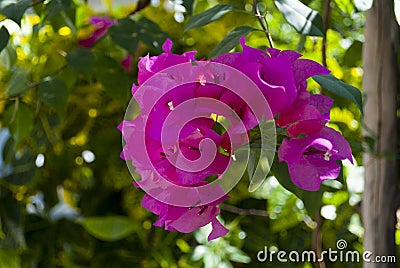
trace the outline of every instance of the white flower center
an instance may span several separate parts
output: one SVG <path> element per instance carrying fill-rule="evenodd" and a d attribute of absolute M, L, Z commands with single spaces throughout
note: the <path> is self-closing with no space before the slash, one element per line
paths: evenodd
<path fill-rule="evenodd" d="M 169 108 L 171 111 L 174 110 L 174 106 L 172 101 L 169 101 L 168 104 Z"/>
<path fill-rule="evenodd" d="M 331 156 L 332 156 L 331 152 L 329 150 L 325 152 L 327 153 L 324 154 L 324 160 L 329 161 Z"/>

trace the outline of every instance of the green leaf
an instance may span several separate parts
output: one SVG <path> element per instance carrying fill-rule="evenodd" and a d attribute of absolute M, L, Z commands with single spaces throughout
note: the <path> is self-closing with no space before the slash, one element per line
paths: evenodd
<path fill-rule="evenodd" d="M 13 66 L 14 66 L 17 59 L 16 51 L 15 50 L 11 44 L 11 42 L 9 42 L 6 46 L 0 53 L 0 62 L 7 70 L 11 70 Z"/>
<path fill-rule="evenodd" d="M 56 13 L 50 18 L 45 17 L 45 19 L 49 20 L 50 23 L 55 31 L 57 31 L 63 27 L 68 26 L 71 30 L 73 35 L 75 36 L 76 34 L 75 19 L 76 19 L 75 14 L 75 9 L 71 8 L 68 8 L 67 10 L 63 7 L 60 11 Z M 37 32 L 37 28 L 34 27 L 35 35 Z M 46 24 L 43 23 L 41 27 L 42 27 Z"/>
<path fill-rule="evenodd" d="M 14 140 L 11 136 L 7 138 L 7 141 L 6 141 L 2 150 L 2 155 L 4 164 L 10 164 L 15 155 L 16 149 L 16 145 Z M 5 174 L 9 174 L 8 170 L 4 172 L 1 173 Z M 4 139 L 4 136 L 3 137 Z"/>
<path fill-rule="evenodd" d="M 343 65 L 350 67 L 360 66 L 362 58 L 362 53 L 363 43 L 357 40 L 353 42 L 353 43 L 347 50 L 343 58 Z"/>
<path fill-rule="evenodd" d="M 228 52 L 232 49 L 239 43 L 239 39 L 243 36 L 245 36 L 256 29 L 253 28 L 248 26 L 239 26 L 228 33 L 228 35 L 213 49 L 209 55 L 209 58 L 213 58 L 224 53 Z"/>
<path fill-rule="evenodd" d="M 80 221 L 79 223 L 85 228 L 88 233 L 101 240 L 108 241 L 116 241 L 127 237 L 135 231 L 135 227 L 132 221 L 128 217 L 118 216 L 107 216 L 105 217 L 87 217 Z"/>
<path fill-rule="evenodd" d="M 29 183 L 33 179 L 35 175 L 35 171 L 34 158 L 30 151 L 25 148 L 17 152 L 14 151 L 10 164 L 11 166 L 11 172 L 8 176 L 4 177 L 4 180 L 11 184 L 16 185 L 23 185 Z"/>
<path fill-rule="evenodd" d="M 183 0 L 182 6 L 183 4 L 184 8 L 185 6 L 186 12 L 188 15 L 192 15 L 193 11 L 194 0 Z"/>
<path fill-rule="evenodd" d="M 29 136 L 31 131 L 32 131 L 33 125 L 34 120 L 33 113 L 29 106 L 23 103 L 18 103 L 18 100 L 14 105 L 10 105 L 4 112 L 4 122 L 8 127 L 17 145 L 21 143 L 25 138 Z"/>
<path fill-rule="evenodd" d="M 168 36 L 164 31 L 162 31 L 158 24 L 144 17 L 136 23 L 132 20 L 128 18 L 118 20 L 118 24 L 111 27 L 108 31 L 112 39 L 115 43 L 128 51 L 132 55 L 136 54 L 137 47 L 139 40 L 141 41 L 150 48 L 154 50 L 155 53 L 162 53 L 162 45 Z"/>
<path fill-rule="evenodd" d="M 189 19 L 184 30 L 185 32 L 189 30 L 194 28 L 201 27 L 210 23 L 217 20 L 226 14 L 233 10 L 239 10 L 239 8 L 238 7 L 226 4 L 221 4 L 213 7 L 201 13 L 191 17 Z"/>
<path fill-rule="evenodd" d="M 0 51 L 1 51 L 7 46 L 9 39 L 10 36 L 8 31 L 7 28 L 3 27 L 1 27 L 0 30 Z"/>
<path fill-rule="evenodd" d="M 168 36 L 165 32 L 160 29 L 159 25 L 152 21 L 146 18 L 143 18 L 138 21 L 138 26 L 140 27 L 139 34 L 139 39 L 145 44 L 149 47 L 153 49 L 155 53 L 160 54 L 158 53 L 162 53 L 162 45 Z"/>
<path fill-rule="evenodd" d="M 26 241 L 24 235 L 22 214 L 21 207 L 13 196 L 11 192 L 3 187 L 0 202 L 1 227 L 5 235 L 0 241 L 0 248 L 8 249 L 21 250 L 26 249 Z M 1 267 L 9 267 L 7 266 L 0 266 Z"/>
<path fill-rule="evenodd" d="M 19 95 L 25 92 L 29 89 L 29 73 L 27 69 L 21 68 L 17 68 L 14 72 L 11 79 L 6 91 L 7 96 L 11 97 Z"/>
<path fill-rule="evenodd" d="M 111 58 L 102 55 L 98 55 L 96 62 L 96 78 L 103 86 L 106 92 L 113 98 L 125 104 L 128 99 L 128 95 L 130 91 L 130 82 L 125 72 L 118 62 Z"/>
<path fill-rule="evenodd" d="M 307 191 L 302 191 L 299 197 L 303 202 L 306 209 L 310 217 L 315 220 L 316 218 L 317 213 L 320 209 L 322 205 L 322 197 L 324 192 L 321 185 L 321 189 L 315 192 Z"/>
<path fill-rule="evenodd" d="M 310 217 L 315 218 L 317 212 L 321 207 L 323 191 L 322 186 L 320 190 L 316 191 L 306 191 L 294 185 L 290 178 L 287 165 L 284 162 L 274 161 L 271 170 L 273 174 L 282 186 L 286 189 L 294 194 L 303 201 L 305 207 Z"/>
<path fill-rule="evenodd" d="M 45 20 L 52 17 L 56 15 L 62 11 L 67 11 L 70 9 L 71 5 L 71 0 L 51 0 L 46 6 L 46 8 L 48 12 L 44 20 Z"/>
<path fill-rule="evenodd" d="M 94 55 L 92 54 L 90 50 L 82 48 L 78 49 L 68 53 L 66 57 L 67 63 L 78 72 L 83 74 L 89 77 L 92 76 L 95 59 Z"/>
<path fill-rule="evenodd" d="M 111 27 L 108 31 L 112 39 L 115 43 L 128 51 L 131 55 L 135 55 L 139 38 L 139 27 L 135 22 L 128 18 L 118 20 L 118 24 Z"/>
<path fill-rule="evenodd" d="M 290 24 L 300 33 L 305 35 L 314 36 L 323 36 L 323 24 L 321 15 L 316 11 L 308 7 L 298 0 L 274 0 L 277 7 L 283 15 L 289 24 Z"/>
<path fill-rule="evenodd" d="M 326 75 L 319 75 L 313 76 L 313 78 L 316 82 L 329 91 L 337 95 L 347 99 L 355 103 L 359 109 L 362 114 L 363 114 L 362 102 L 362 96 L 360 90 L 348 84 L 347 84 L 330 74 Z"/>
<path fill-rule="evenodd" d="M 248 189 L 249 192 L 255 192 L 265 181 L 267 176 L 270 171 L 273 160 L 276 150 L 276 135 L 275 122 L 271 120 L 266 121 L 262 120 L 259 123 L 258 127 L 254 128 L 250 131 L 253 135 L 250 139 L 255 139 L 258 141 L 250 143 L 250 156 L 248 168 L 251 173 L 249 173 L 249 177 L 250 181 Z M 250 161 L 257 161 L 250 164 Z"/>
<path fill-rule="evenodd" d="M 2 0 L 4 1 L 0 1 L 0 13 L 12 20 L 16 22 L 19 26 L 20 25 L 22 16 L 23 16 L 25 12 L 31 5 L 32 0 Z"/>
<path fill-rule="evenodd" d="M 42 27 L 45 21 L 49 20 L 54 30 L 56 31 L 65 26 L 68 26 L 71 30 L 73 35 L 76 35 L 76 26 L 75 22 L 77 13 L 76 15 L 75 3 L 71 0 L 53 0 L 46 2 L 45 12 L 38 12 L 38 14 L 46 14 L 42 20 Z M 34 28 L 34 34 L 38 34 L 38 28 Z"/>
<path fill-rule="evenodd" d="M 286 189 L 294 194 L 299 197 L 299 193 L 300 194 L 302 190 L 293 184 L 293 182 L 291 181 L 287 166 L 286 164 L 277 160 L 275 160 L 272 166 L 271 170 L 273 174 L 282 186 Z"/>
<path fill-rule="evenodd" d="M 260 155 L 260 151 L 262 150 L 257 150 L 253 149 L 249 151 L 249 157 L 247 166 L 248 176 L 250 178 L 252 178 L 256 168 L 256 164 L 258 161 Z"/>
<path fill-rule="evenodd" d="M 47 78 L 38 86 L 38 98 L 44 103 L 54 108 L 59 115 L 64 115 L 66 108 L 68 96 L 68 91 L 64 83 L 60 80 L 56 78 Z"/>

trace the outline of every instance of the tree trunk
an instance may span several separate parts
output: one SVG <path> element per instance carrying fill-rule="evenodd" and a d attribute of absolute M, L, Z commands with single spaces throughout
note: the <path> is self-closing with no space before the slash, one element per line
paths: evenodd
<path fill-rule="evenodd" d="M 373 254 L 369 259 L 374 260 L 375 256 L 392 255 L 396 254 L 395 236 L 396 212 L 398 205 L 398 169 L 396 160 L 397 134 L 397 117 L 396 113 L 398 84 L 399 76 L 397 60 L 397 52 L 399 35 L 398 26 L 394 16 L 393 1 L 383 0 L 375 0 L 372 8 L 366 13 L 365 40 L 363 54 L 364 75 L 363 80 L 363 88 L 365 96 L 365 118 L 364 135 L 376 139 L 372 150 L 367 149 L 363 159 L 365 168 L 365 187 L 362 205 L 362 217 L 365 230 L 364 241 L 364 252 L 369 251 Z M 364 262 L 364 267 L 368 268 L 377 267 L 396 267 L 395 263 L 371 263 Z M 395 258 L 399 263 L 399 255 Z"/>

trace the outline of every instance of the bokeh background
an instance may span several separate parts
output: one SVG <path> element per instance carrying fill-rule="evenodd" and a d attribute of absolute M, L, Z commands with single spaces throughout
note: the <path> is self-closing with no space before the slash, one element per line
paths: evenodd
<path fill-rule="evenodd" d="M 283 250 L 336 249 L 336 243 L 340 238 L 347 241 L 347 250 L 363 251 L 364 230 L 360 215 L 360 205 L 364 190 L 363 144 L 373 144 L 374 136 L 362 135 L 362 114 L 354 102 L 327 91 L 322 92 L 335 99 L 329 126 L 341 131 L 351 145 L 356 164 L 343 163 L 343 171 L 338 181 L 325 184 L 318 193 L 296 195 L 284 188 L 272 173 L 259 189 L 253 193 L 248 192 L 248 176 L 244 177 L 230 194 L 231 198 L 221 205 L 221 218 L 230 231 L 228 236 L 207 243 L 208 226 L 190 234 L 172 233 L 151 225 L 157 217 L 141 207 L 143 192 L 132 185 L 133 180 L 120 154 L 122 147 L 122 137 L 116 126 L 122 121 L 130 96 L 131 83 L 136 82 L 137 62 L 140 56 L 160 54 L 162 42 L 168 37 L 173 40 L 175 53 L 197 50 L 196 59 L 209 58 L 210 53 L 233 28 L 244 25 L 260 29 L 260 25 L 253 13 L 253 1 L 243 0 L 139 1 L 123 0 L 72 0 L 28 1 L 13 1 L 15 10 L 5 10 L 6 1 L 0 1 L 0 25 L 10 33 L 0 32 L 0 83 L 0 267 L 279 267 L 314 267 L 312 263 L 257 262 L 256 254 L 266 246 L 271 250 Z M 324 13 L 324 0 L 303 0 L 304 4 L 320 13 L 327 29 L 323 37 L 299 33 L 288 23 L 272 0 L 258 2 L 260 13 L 265 15 L 276 48 L 297 50 L 306 57 L 324 64 L 331 70 L 333 75 L 358 89 L 362 88 L 362 49 L 364 41 L 365 10 L 369 8 L 368 1 L 329 0 L 329 16 Z M 240 11 L 230 12 L 206 26 L 184 31 L 189 16 L 205 11 L 217 4 L 230 4 L 238 7 Z M 81 47 L 78 41 L 90 37 L 97 28 L 88 21 L 93 16 L 106 16 L 119 22 L 91 47 Z M 263 31 L 251 31 L 246 37 L 247 44 L 263 50 L 269 45 Z M 324 263 L 328 267 L 361 267 L 362 263 L 336 263 Z M 310 78 L 309 91 L 321 93 L 321 87 Z M 128 69 L 120 64 L 129 54 L 132 60 Z M 398 253 L 400 242 L 400 231 L 397 225 L 396 240 Z M 240 46 L 232 46 L 234 50 L 241 50 Z"/>

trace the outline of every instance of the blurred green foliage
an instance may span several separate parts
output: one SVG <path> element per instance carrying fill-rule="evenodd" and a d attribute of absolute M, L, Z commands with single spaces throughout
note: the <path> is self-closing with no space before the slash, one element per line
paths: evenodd
<path fill-rule="evenodd" d="M 153 55 L 160 53 L 163 41 L 168 37 L 174 41 L 174 51 L 178 53 L 196 49 L 198 59 L 241 48 L 237 44 L 240 36 L 245 34 L 248 45 L 263 49 L 268 46 L 268 41 L 253 13 L 252 1 L 226 0 L 217 2 L 213 0 L 155 1 L 138 12 L 129 16 L 136 8 L 136 3 L 120 6 L 112 0 L 104 1 L 105 9 L 101 10 L 77 0 L 62 0 L 36 1 L 22 0 L 18 1 L 0 1 L 0 128 L 0 267 L 272 267 L 281 266 L 279 262 L 261 263 L 256 260 L 257 253 L 265 247 L 283 250 L 308 250 L 314 247 L 313 237 L 321 235 L 323 249 L 336 248 L 336 241 L 343 238 L 348 242 L 347 249 L 362 251 L 363 232 L 358 211 L 362 193 L 363 167 L 344 164 L 343 173 L 338 181 L 324 184 L 321 190 L 315 193 L 293 190 L 284 167 L 275 167 L 271 175 L 260 188 L 254 193 L 248 193 L 248 178 L 243 178 L 222 207 L 221 217 L 231 231 L 227 236 L 211 242 L 206 241 L 207 227 L 192 234 L 180 234 L 152 227 L 156 217 L 140 206 L 144 192 L 132 186 L 132 180 L 124 161 L 120 159 L 121 139 L 117 126 L 123 119 L 125 108 L 130 99 L 130 86 L 136 79 L 138 57 L 149 53 Z M 357 88 L 361 88 L 361 49 L 363 42 L 364 13 L 359 11 L 352 1 L 332 0 L 328 21 L 326 58 L 328 67 L 333 75 Z M 287 1 L 278 0 L 274 1 L 258 1 L 258 8 L 268 22 L 270 33 L 277 48 L 298 50 L 305 57 L 321 62 L 322 54 L 321 20 L 327 15 L 323 13 L 322 1 L 308 0 L 296 3 L 297 7 L 317 15 L 315 20 L 301 19 L 313 26 L 308 29 L 298 29 L 297 21 L 285 20 L 286 12 L 293 12 Z M 340 130 L 351 144 L 356 162 L 361 163 L 361 113 L 354 102 L 327 90 L 323 92 L 335 99 L 330 126 Z M 107 15 L 119 22 L 90 49 L 77 46 L 78 40 L 89 36 L 93 30 L 88 20 L 92 15 Z M 133 57 L 132 70 L 126 72 L 119 63 L 129 52 Z M 361 263 L 338 263 L 328 263 L 326 267 L 361 267 Z M 202 11 L 218 9 L 213 16 L 200 20 Z M 285 263 L 285 267 L 311 267 L 310 263 Z M 308 88 L 315 93 L 320 91 L 320 86 L 311 79 Z M 181 4 L 186 7 L 187 12 L 182 12 Z"/>

